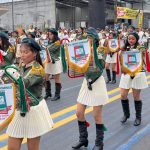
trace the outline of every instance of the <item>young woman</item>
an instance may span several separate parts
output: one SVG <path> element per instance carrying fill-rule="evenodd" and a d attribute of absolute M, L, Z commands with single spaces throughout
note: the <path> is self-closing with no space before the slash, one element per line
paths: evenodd
<path fill-rule="evenodd" d="M 115 52 L 111 52 L 108 48 L 108 52 L 106 58 L 106 64 L 105 64 L 107 79 L 106 83 L 112 82 L 110 83 L 114 84 L 116 83 L 116 67 L 117 57 L 117 53 Z M 111 39 L 115 38 L 115 34 L 114 33 L 110 33 L 108 41 L 110 39 Z M 110 65 L 112 68 L 112 77 L 111 79 Z M 107 45 L 108 44 L 104 45 L 107 46 Z"/>
<path fill-rule="evenodd" d="M 108 98 L 106 86 L 104 78 L 102 74 L 104 68 L 104 64 L 102 64 L 98 58 L 97 49 L 99 45 L 99 38 L 97 33 L 95 29 L 91 27 L 87 30 L 87 35 L 89 42 L 92 47 L 92 50 L 95 55 L 93 55 L 94 60 L 91 60 L 91 63 L 86 73 L 85 72 L 85 77 L 83 83 L 81 87 L 77 101 L 77 107 L 76 114 L 78 119 L 79 133 L 79 142 L 78 142 L 73 146 L 71 147 L 74 149 L 78 149 L 83 146 L 87 147 L 88 145 L 88 135 L 86 122 L 85 115 L 86 106 L 92 106 L 93 108 L 93 116 L 95 121 L 96 129 L 96 136 L 95 145 L 93 149 L 94 150 L 103 150 L 104 127 L 103 123 L 102 114 L 102 106 L 107 103 Z M 93 61 L 95 61 L 96 65 L 96 67 L 93 66 Z"/>
<path fill-rule="evenodd" d="M 148 86 L 148 85 L 144 68 L 141 69 L 135 76 L 131 76 L 128 74 L 123 72 L 121 78 L 119 87 L 121 88 L 121 101 L 124 114 L 124 115 L 121 121 L 123 123 L 125 123 L 130 116 L 129 104 L 128 95 L 130 88 L 132 89 L 134 101 L 136 114 L 136 118 L 134 124 L 134 126 L 137 126 L 141 124 L 141 119 L 142 103 L 140 95 L 141 93 L 141 89 L 147 88 Z M 134 33 L 129 33 L 127 40 L 127 42 L 124 49 L 126 51 L 130 51 L 135 49 L 139 49 L 139 44 L 138 42 L 139 38 L 138 34 L 133 32 Z"/>
<path fill-rule="evenodd" d="M 86 39 L 86 36 L 84 32 L 84 28 L 83 27 L 79 27 L 77 32 L 76 39 L 79 40 Z"/>
<path fill-rule="evenodd" d="M 48 132 L 52 126 L 53 123 L 50 116 L 48 108 L 45 101 L 42 96 L 42 91 L 44 76 L 44 71 L 39 53 L 40 49 L 39 45 L 32 39 L 28 38 L 27 38 L 22 41 L 21 46 L 21 59 L 23 62 L 20 67 L 20 73 L 22 77 L 23 81 L 25 85 L 25 89 L 28 89 L 33 96 L 32 96 L 28 94 L 29 98 L 28 100 L 30 107 L 30 108 L 27 112 L 23 112 L 22 109 L 22 101 L 21 97 L 20 88 L 17 88 L 17 107 L 14 118 L 13 119 L 9 125 L 7 131 L 8 136 L 9 134 L 8 145 L 8 150 L 20 150 L 21 148 L 21 144 L 23 140 L 23 138 L 27 138 L 27 142 L 28 150 L 39 150 L 40 141 L 40 137 L 44 134 Z M 17 87 L 19 86 L 18 84 Z"/>
<path fill-rule="evenodd" d="M 60 58 L 60 41 L 58 37 L 58 31 L 57 33 L 56 29 L 52 28 L 50 29 L 49 29 L 48 33 L 49 43 L 47 47 L 48 54 L 51 58 L 50 59 L 48 55 L 48 61 L 49 59 L 50 61 L 46 64 L 45 69 L 46 76 L 45 74 L 46 82 L 46 87 L 45 85 L 46 92 L 45 99 L 47 99 L 47 98 L 52 96 L 51 91 L 51 84 L 49 80 L 49 76 L 52 75 L 53 75 L 55 82 L 55 96 L 50 100 L 55 101 L 60 99 L 60 94 L 62 86 L 61 85 L 60 75 L 62 72 L 62 66 Z"/>
<path fill-rule="evenodd" d="M 5 66 L 13 64 L 15 57 L 15 47 L 10 44 L 9 42 L 9 38 L 7 34 L 3 32 L 0 32 L 0 69 L 4 69 L 5 67 Z"/>

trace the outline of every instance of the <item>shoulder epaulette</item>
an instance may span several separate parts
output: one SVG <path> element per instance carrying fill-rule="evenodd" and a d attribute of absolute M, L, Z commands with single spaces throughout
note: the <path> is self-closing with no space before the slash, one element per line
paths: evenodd
<path fill-rule="evenodd" d="M 54 44 L 57 46 L 59 46 L 61 44 L 59 40 L 57 40 Z"/>
<path fill-rule="evenodd" d="M 31 74 L 39 75 L 44 76 L 45 75 L 44 68 L 38 63 L 34 63 L 31 70 Z"/>

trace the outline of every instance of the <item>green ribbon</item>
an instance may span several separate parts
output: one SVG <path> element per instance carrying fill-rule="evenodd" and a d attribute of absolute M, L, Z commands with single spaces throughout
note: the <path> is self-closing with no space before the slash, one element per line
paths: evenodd
<path fill-rule="evenodd" d="M 103 64 L 102 66 L 102 62 L 101 64 L 98 58 L 97 47 L 95 42 L 93 40 L 93 46 L 94 58 L 96 66 L 97 67 L 100 69 L 101 75 L 103 72 L 104 67 L 105 68 Z"/>
<path fill-rule="evenodd" d="M 61 45 L 61 58 L 63 69 L 64 74 L 67 70 L 67 66 L 65 52 L 64 45 Z"/>

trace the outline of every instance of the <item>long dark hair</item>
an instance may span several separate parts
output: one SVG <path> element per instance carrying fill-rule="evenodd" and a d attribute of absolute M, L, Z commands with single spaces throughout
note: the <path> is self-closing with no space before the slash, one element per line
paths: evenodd
<path fill-rule="evenodd" d="M 2 45 L 0 45 L 0 49 L 4 51 L 8 51 L 7 50 L 11 45 L 8 39 L 4 38 L 5 37 L 0 37 L 2 41 Z"/>
<path fill-rule="evenodd" d="M 60 40 L 57 33 L 49 31 L 48 30 L 48 35 L 49 37 L 49 32 L 53 34 L 54 36 L 51 42 L 54 43 L 59 40 Z"/>
<path fill-rule="evenodd" d="M 43 67 L 42 59 L 41 58 L 39 50 L 36 49 L 32 43 L 28 43 L 22 42 L 21 46 L 24 45 L 28 47 L 31 51 L 32 52 L 36 54 L 35 60 Z"/>

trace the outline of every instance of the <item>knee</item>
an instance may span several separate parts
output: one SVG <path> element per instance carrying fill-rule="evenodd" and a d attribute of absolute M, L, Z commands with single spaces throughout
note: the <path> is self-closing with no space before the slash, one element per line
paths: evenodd
<path fill-rule="evenodd" d="M 76 114 L 77 118 L 82 120 L 84 117 L 84 113 L 79 111 L 76 111 Z"/>
<path fill-rule="evenodd" d="M 95 123 L 101 124 L 102 122 L 102 117 L 100 113 L 99 115 L 95 115 L 93 116 L 95 121 Z"/>
<path fill-rule="evenodd" d="M 128 99 L 127 95 L 125 94 L 121 94 L 121 99 L 124 100 Z"/>
<path fill-rule="evenodd" d="M 138 95 L 137 95 L 133 96 L 133 97 L 135 101 L 139 101 L 140 100 L 140 96 Z"/>
<path fill-rule="evenodd" d="M 20 150 L 19 147 L 18 147 L 15 145 L 8 145 L 8 150 Z"/>

